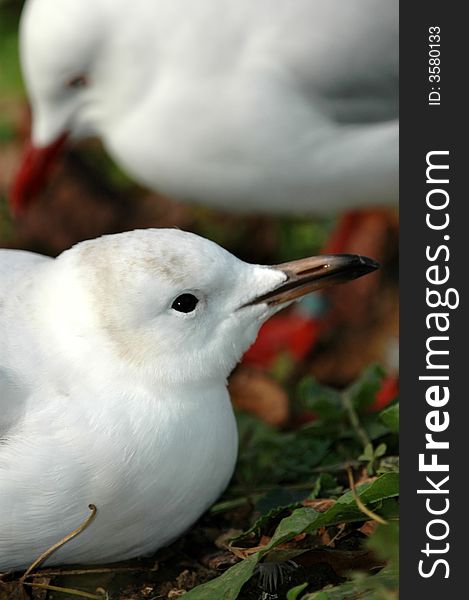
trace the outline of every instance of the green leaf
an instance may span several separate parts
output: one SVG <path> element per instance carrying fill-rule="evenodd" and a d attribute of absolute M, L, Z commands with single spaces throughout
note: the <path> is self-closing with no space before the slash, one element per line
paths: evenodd
<path fill-rule="evenodd" d="M 267 523 L 288 509 L 296 508 L 299 504 L 300 500 L 305 499 L 308 495 L 308 490 L 289 490 L 285 488 L 278 487 L 271 490 L 261 497 L 256 504 L 255 509 L 261 513 L 250 528 L 239 535 L 231 539 L 231 542 L 238 541 L 247 537 L 254 532 L 260 532 Z"/>
<path fill-rule="evenodd" d="M 398 598 L 398 573 L 397 569 L 388 568 L 381 570 L 378 574 L 371 576 L 357 576 L 354 581 L 347 582 L 339 586 L 302 596 L 300 600 L 385 600 L 389 598 Z"/>
<path fill-rule="evenodd" d="M 371 441 L 374 441 L 390 433 L 389 428 L 382 422 L 378 412 L 373 414 L 360 415 L 360 420 L 362 425 Z"/>
<path fill-rule="evenodd" d="M 387 498 L 379 502 L 376 506 L 379 510 L 380 515 L 388 522 L 399 518 L 399 504 L 397 498 Z"/>
<path fill-rule="evenodd" d="M 386 408 L 382 411 L 379 416 L 383 423 L 394 433 L 399 433 L 399 402 Z"/>
<path fill-rule="evenodd" d="M 230 499 L 226 500 L 223 500 L 213 505 L 210 509 L 210 513 L 215 514 L 224 512 L 232 510 L 239 507 L 244 506 L 250 503 L 250 498 L 246 497 L 238 497 Z"/>
<path fill-rule="evenodd" d="M 380 443 L 374 452 L 375 459 L 381 457 L 385 455 L 387 449 L 387 445 L 384 443 Z"/>
<path fill-rule="evenodd" d="M 304 583 L 304 584 L 299 585 L 289 590 L 287 594 L 287 600 L 297 600 L 299 596 L 300 593 L 307 587 L 308 583 Z"/>
<path fill-rule="evenodd" d="M 387 498 L 395 497 L 399 495 L 399 474 L 394 472 L 384 474 L 379 477 L 372 483 L 367 483 L 357 486 L 356 490 L 362 501 L 365 505 L 374 503 Z M 351 491 L 348 491 L 339 499 L 337 503 L 353 503 L 354 499 Z"/>
<path fill-rule="evenodd" d="M 313 377 L 308 376 L 299 383 L 298 388 L 299 403 L 302 408 L 313 411 L 324 421 L 339 420 L 344 416 L 344 410 L 341 398 L 341 393 L 334 389 L 320 384 L 313 378 Z"/>
<path fill-rule="evenodd" d="M 363 453 L 359 456 L 359 460 L 370 461 L 374 460 L 374 454 L 373 445 L 369 442 L 365 447 Z"/>
<path fill-rule="evenodd" d="M 308 497 L 310 499 L 314 499 L 320 497 L 329 497 L 332 495 L 337 495 L 343 490 L 338 485 L 337 479 L 329 473 L 321 473 L 315 482 L 312 490 Z"/>
<path fill-rule="evenodd" d="M 255 505 L 255 511 L 258 511 L 262 517 L 274 511 L 278 512 L 278 509 L 290 508 L 295 507 L 303 500 L 309 496 L 309 489 L 297 490 L 292 490 L 285 487 L 276 486 L 258 499 Z"/>
<path fill-rule="evenodd" d="M 351 522 L 365 520 L 366 518 L 356 504 L 352 492 L 348 491 L 338 499 L 336 503 L 323 513 L 319 513 L 311 508 L 301 508 L 294 510 L 290 516 L 283 519 L 278 526 L 269 544 L 258 553 L 260 558 L 273 548 L 282 543 L 304 532 L 311 533 L 320 527 L 334 525 L 344 522 Z M 396 497 L 399 492 L 399 478 L 397 473 L 386 473 L 371 483 L 366 483 L 357 487 L 356 491 L 362 501 L 366 505 L 375 505 L 389 498 Z"/>
<path fill-rule="evenodd" d="M 229 569 L 219 577 L 197 587 L 184 594 L 185 600 L 235 600 L 244 585 L 252 576 L 258 560 L 257 554 L 235 565 Z"/>
<path fill-rule="evenodd" d="M 378 474 L 382 474 L 391 471 L 395 472 L 399 472 L 399 456 L 388 455 L 381 460 L 377 472 Z"/>
<path fill-rule="evenodd" d="M 303 508 L 305 507 L 294 510 L 292 514 L 281 521 L 268 545 L 264 549 L 260 551 L 260 554 L 264 554 L 269 550 L 286 541 L 302 533 L 311 528 L 312 524 L 325 513 L 319 513 L 315 510 L 311 508 Z"/>
<path fill-rule="evenodd" d="M 374 533 L 368 540 L 367 545 L 379 558 L 391 563 L 397 567 L 399 558 L 399 524 L 396 522 L 391 522 L 386 525 L 379 525 Z"/>
<path fill-rule="evenodd" d="M 361 411 L 369 407 L 374 401 L 377 393 L 381 386 L 381 383 L 385 373 L 383 369 L 380 365 L 375 364 L 365 369 L 361 375 L 344 393 L 349 395 L 355 407 L 360 411 Z"/>

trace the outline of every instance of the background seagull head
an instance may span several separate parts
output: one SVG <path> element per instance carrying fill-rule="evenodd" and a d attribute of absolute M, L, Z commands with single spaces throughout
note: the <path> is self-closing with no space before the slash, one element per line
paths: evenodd
<path fill-rule="evenodd" d="M 105 21 L 102 14 L 102 3 L 97 2 L 93 11 L 88 3 L 87 11 L 82 2 L 78 3 L 66 0 L 59 5 L 49 0 L 33 0 L 26 3 L 20 24 L 20 51 L 24 76 L 33 109 L 32 142 L 39 147 L 50 146 L 68 136 L 78 139 L 97 133 L 93 126 L 93 111 L 95 107 L 94 93 L 96 84 L 94 73 L 95 64 L 103 38 Z"/>
<path fill-rule="evenodd" d="M 55 302 L 51 304 L 54 320 L 60 310 L 77 339 L 88 338 L 87 332 L 99 333 L 94 352 L 109 351 L 130 367 L 144 371 L 146 377 L 153 381 L 175 383 L 187 381 L 199 382 L 227 376 L 254 340 L 262 323 L 273 314 L 300 296 L 331 284 L 349 280 L 372 271 L 377 267 L 375 261 L 354 255 L 323 255 L 270 267 L 245 263 L 209 240 L 187 232 L 169 229 L 148 229 L 107 236 L 79 244 L 56 259 L 57 286 L 54 290 Z"/>
<path fill-rule="evenodd" d="M 44 186 L 57 156 L 68 139 L 77 140 L 97 134 L 96 123 L 99 118 L 100 103 L 95 100 L 101 96 L 96 92 L 94 68 L 103 36 L 105 21 L 102 17 L 103 4 L 99 2 L 93 7 L 67 0 L 58 4 L 47 0 L 31 0 L 25 4 L 20 25 L 20 51 L 23 74 L 32 109 L 32 126 L 31 137 L 26 146 L 22 167 L 12 193 L 13 206 L 20 208 L 23 201 L 27 205 Z"/>

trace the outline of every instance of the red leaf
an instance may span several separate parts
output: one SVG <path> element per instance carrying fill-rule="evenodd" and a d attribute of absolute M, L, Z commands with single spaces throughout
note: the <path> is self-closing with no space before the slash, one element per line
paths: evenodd
<path fill-rule="evenodd" d="M 315 345 L 322 326 L 319 321 L 299 314 L 292 313 L 284 315 L 277 315 L 263 325 L 256 341 L 243 357 L 243 364 L 267 368 L 272 366 L 278 356 L 283 353 L 287 353 L 297 360 L 303 359 Z"/>

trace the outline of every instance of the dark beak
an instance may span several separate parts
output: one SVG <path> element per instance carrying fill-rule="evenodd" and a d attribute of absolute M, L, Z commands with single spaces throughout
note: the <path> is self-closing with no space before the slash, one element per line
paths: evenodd
<path fill-rule="evenodd" d="M 287 303 L 307 294 L 329 286 L 350 281 L 372 272 L 379 268 L 379 264 L 372 259 L 358 255 L 346 254 L 334 254 L 330 255 L 321 255 L 272 266 L 274 268 L 284 272 L 287 276 L 287 281 L 277 288 L 258 297 L 249 302 L 245 306 L 266 303 L 270 305 L 277 305 Z"/>

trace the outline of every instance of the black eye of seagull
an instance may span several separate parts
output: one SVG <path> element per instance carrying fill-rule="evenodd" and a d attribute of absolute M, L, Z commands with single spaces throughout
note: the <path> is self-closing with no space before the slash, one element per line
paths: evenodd
<path fill-rule="evenodd" d="M 188 293 L 184 293 L 176 298 L 172 304 L 171 308 L 179 312 L 186 313 L 194 312 L 193 311 L 197 306 L 199 299 L 192 294 Z"/>
<path fill-rule="evenodd" d="M 87 85 L 87 79 L 85 75 L 80 75 L 75 77 L 74 77 L 67 82 L 67 86 L 68 88 L 72 88 L 74 89 L 83 87 Z"/>

